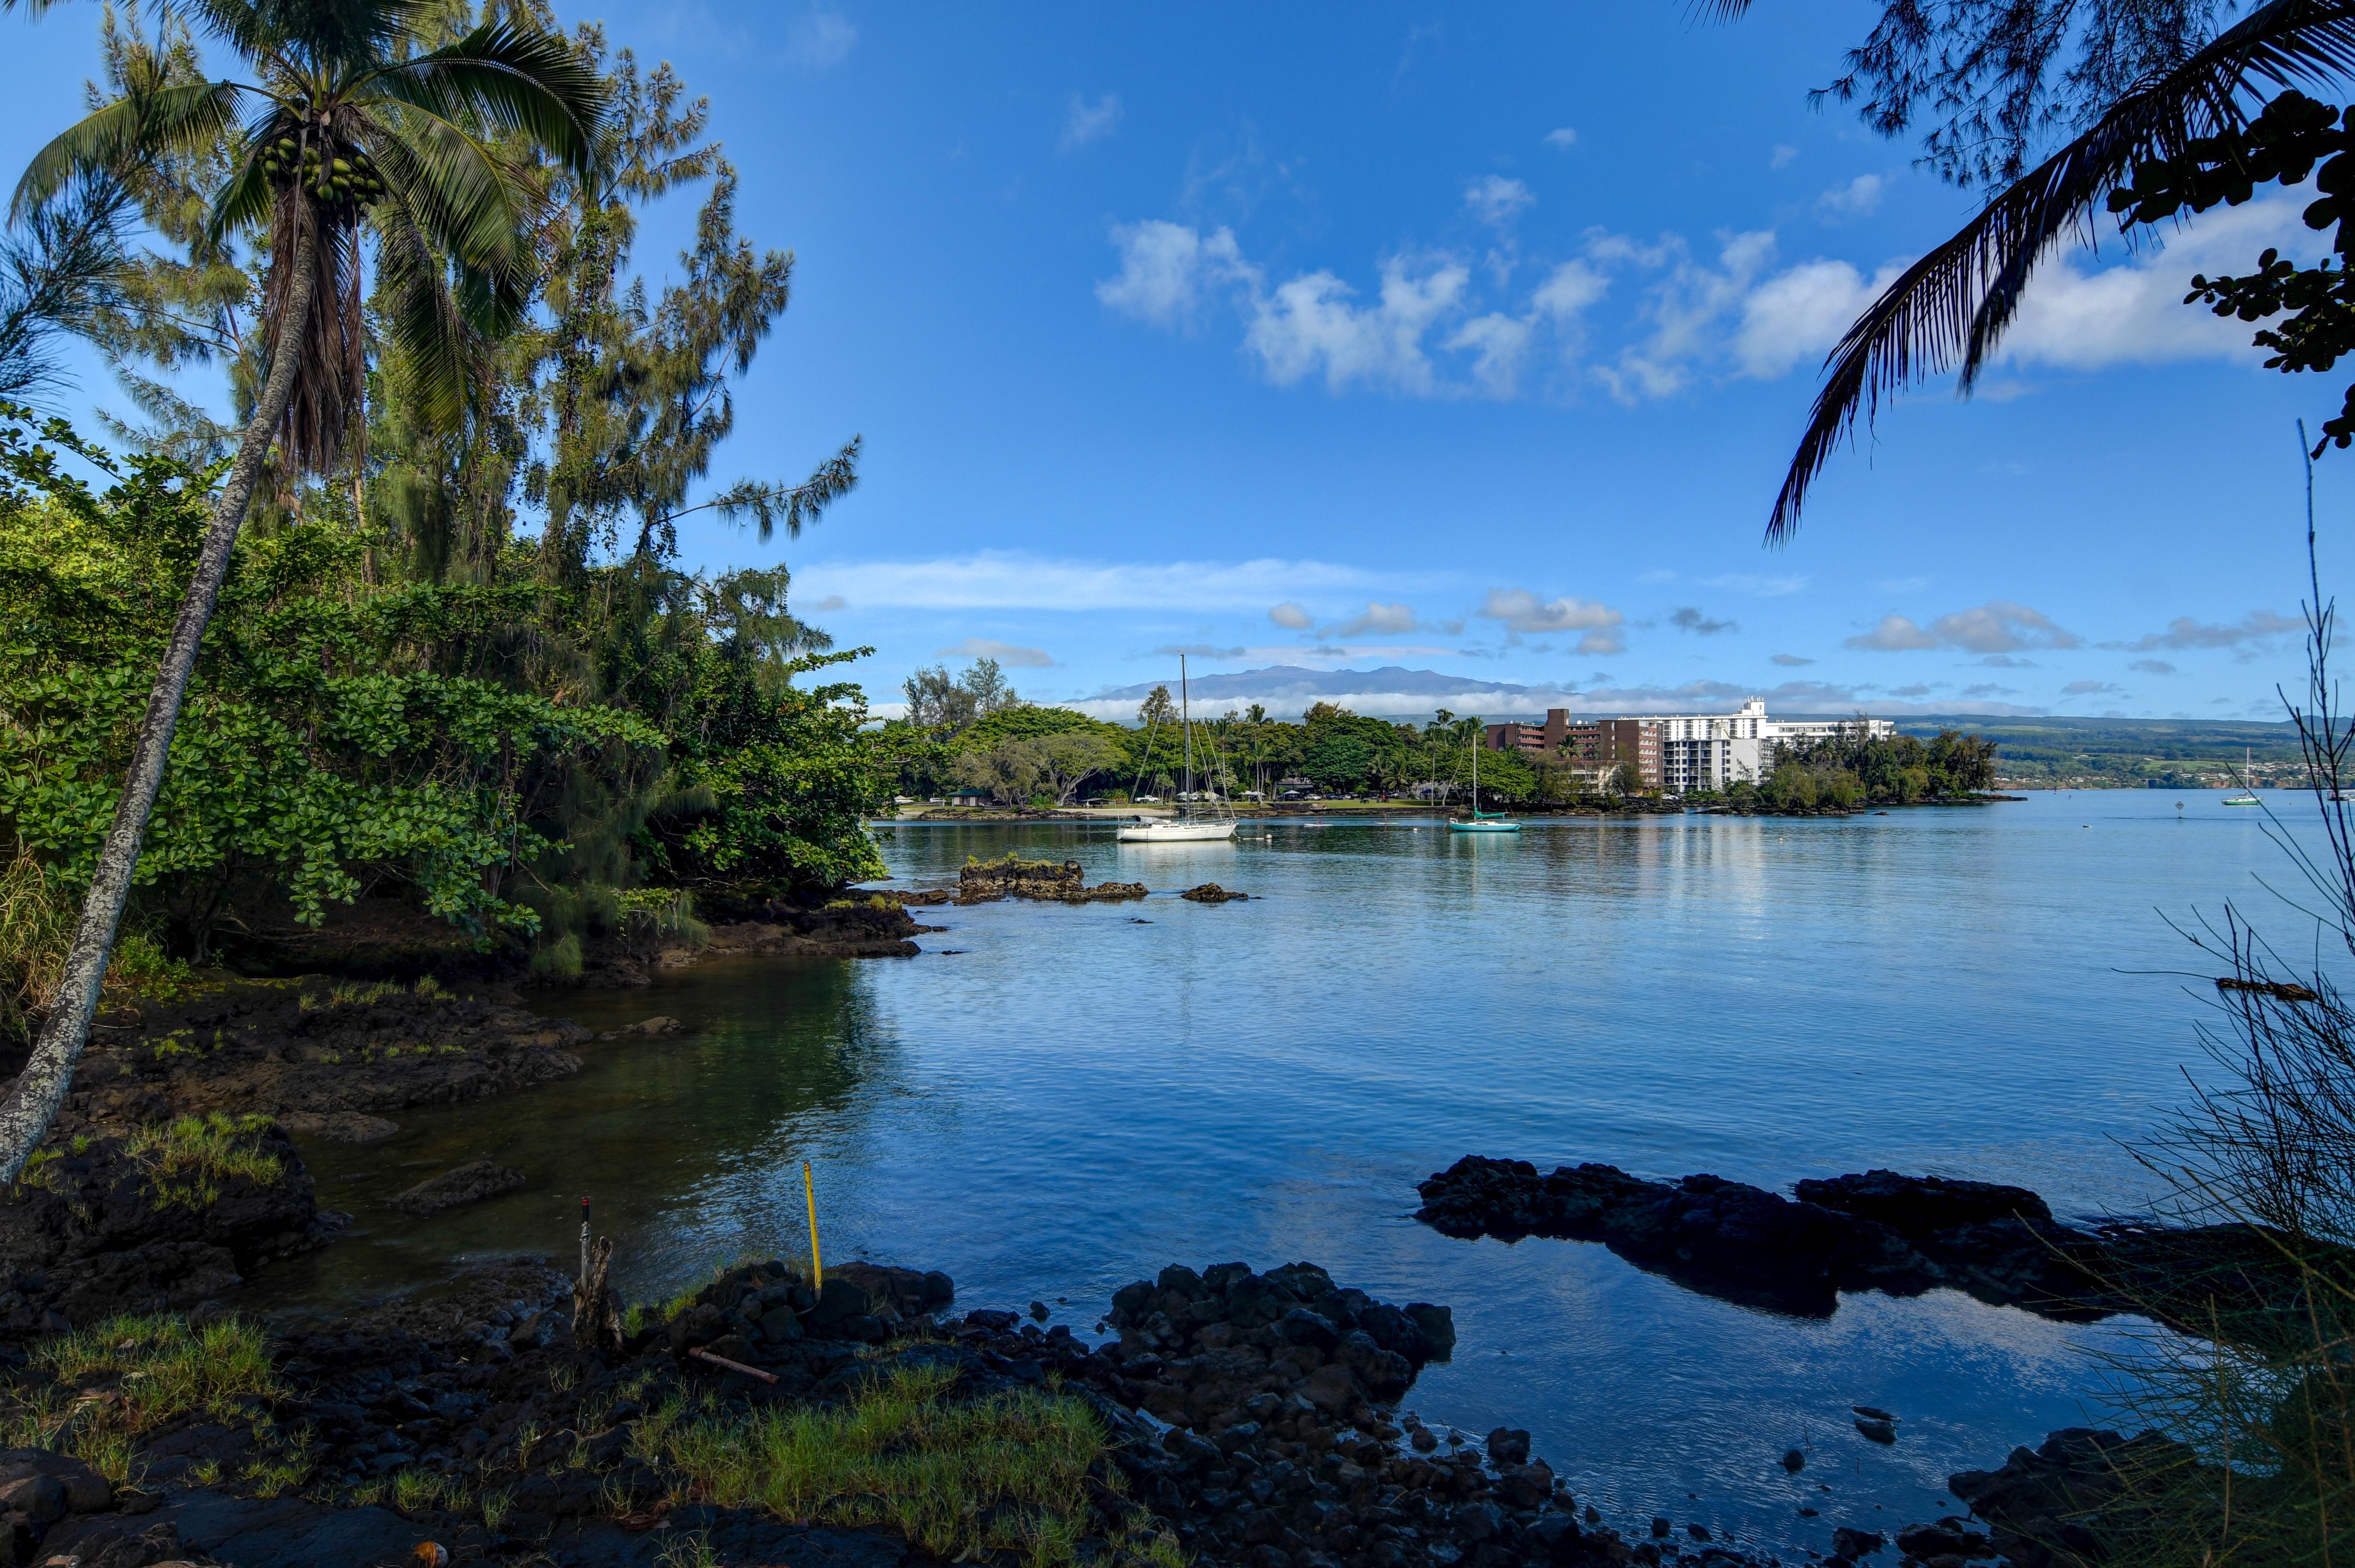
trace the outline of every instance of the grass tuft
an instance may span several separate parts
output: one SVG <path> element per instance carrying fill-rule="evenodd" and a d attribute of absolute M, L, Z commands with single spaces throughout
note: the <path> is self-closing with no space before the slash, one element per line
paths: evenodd
<path fill-rule="evenodd" d="M 1078 1561 L 1080 1541 L 1090 1532 L 1089 1470 L 1105 1452 L 1105 1434 L 1092 1410 L 1076 1399 L 1026 1391 L 953 1404 L 943 1398 L 955 1381 L 953 1369 L 900 1367 L 866 1387 L 848 1408 L 765 1409 L 742 1416 L 717 1417 L 677 1399 L 647 1414 L 634 1439 L 642 1456 L 684 1470 L 698 1496 L 721 1506 L 762 1506 L 786 1519 L 820 1520 L 845 1527 L 887 1524 L 943 1560 L 1009 1550 L 1031 1568 L 1061 1568 Z M 1157 1536 L 1151 1541 L 1122 1540 L 1122 1558 L 1175 1568 Z"/>
<path fill-rule="evenodd" d="M 261 1329 L 231 1317 L 194 1328 L 179 1315 L 149 1317 L 122 1316 L 45 1342 L 33 1350 L 31 1360 L 63 1383 L 86 1383 L 111 1377 L 118 1379 L 112 1397 L 91 1403 L 80 1415 L 69 1412 L 64 1421 L 84 1421 L 136 1436 L 196 1413 L 227 1419 L 245 1397 L 279 1398 L 285 1392 L 275 1377 Z"/>
<path fill-rule="evenodd" d="M 181 1206 L 202 1210 L 219 1200 L 221 1182 L 243 1178 L 263 1187 L 273 1183 L 284 1174 L 281 1157 L 259 1147 L 259 1136 L 272 1125 L 271 1116 L 257 1115 L 237 1116 L 213 1112 L 144 1127 L 126 1140 L 125 1152 L 146 1168 L 160 1209 Z"/>

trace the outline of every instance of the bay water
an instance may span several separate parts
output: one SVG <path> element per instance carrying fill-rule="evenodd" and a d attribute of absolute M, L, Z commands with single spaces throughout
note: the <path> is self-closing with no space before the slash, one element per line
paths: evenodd
<path fill-rule="evenodd" d="M 2134 1211 L 2153 1191 L 2126 1146 L 2184 1099 L 2217 969 L 2170 926 L 2236 903 L 2293 952 L 2312 952 L 2313 926 L 2271 891 L 2296 882 L 2261 812 L 2222 807 L 2212 792 L 2112 791 L 1839 818 L 1531 818 L 1519 835 L 1450 835 L 1435 818 L 1248 822 L 1233 845 L 1120 846 L 1103 825 L 890 825 L 878 830 L 897 888 L 951 886 L 965 859 L 1018 850 L 1154 890 L 1143 903 L 938 907 L 914 960 L 709 963 L 637 991 L 541 996 L 534 1006 L 602 1031 L 667 1014 L 686 1033 L 593 1043 L 577 1078 L 477 1104 L 405 1112 L 398 1136 L 366 1147 L 306 1147 L 325 1202 L 358 1217 L 336 1245 L 255 1282 L 254 1306 L 299 1314 L 429 1282 L 470 1260 L 538 1250 L 569 1266 L 585 1195 L 634 1298 L 667 1296 L 734 1256 L 805 1254 L 803 1162 L 815 1172 L 825 1253 L 951 1272 L 961 1307 L 1044 1305 L 1088 1338 L 1114 1288 L 1170 1264 L 1314 1262 L 1379 1297 L 1452 1306 L 1460 1337 L 1454 1361 L 1426 1369 L 1407 1403 L 1440 1428 L 1522 1427 L 1579 1494 L 1626 1526 L 1658 1513 L 1752 1541 L 1826 1550 L 1832 1525 L 1888 1528 L 1959 1510 L 1944 1480 L 2057 1428 L 2103 1419 L 2104 1356 L 2132 1355 L 2147 1323 L 2057 1324 L 1943 1290 L 1914 1300 L 1849 1295 L 1828 1319 L 1802 1320 L 1697 1295 L 1583 1243 L 1451 1241 L 1413 1221 L 1416 1182 L 1467 1153 L 1614 1164 L 1651 1178 L 1705 1171 L 1764 1186 L 1878 1167 L 2029 1185 L 2065 1217 Z M 427 1221 L 401 1218 L 381 1200 L 440 1167 L 485 1154 L 527 1173 L 524 1190 Z M 1850 1424 L 1858 1403 L 1899 1416 L 1896 1445 L 1869 1444 Z M 2285 830 L 2305 837 L 2310 798 L 2269 795 Z M 1172 895 L 1212 880 L 1251 899 L 1208 907 Z"/>

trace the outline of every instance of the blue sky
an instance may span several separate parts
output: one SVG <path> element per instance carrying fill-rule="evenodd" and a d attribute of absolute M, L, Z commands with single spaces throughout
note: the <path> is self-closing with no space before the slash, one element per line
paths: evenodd
<path fill-rule="evenodd" d="M 2303 522 L 2293 420 L 2335 412 L 2344 382 L 2263 372 L 2242 328 L 2178 303 L 2190 272 L 2244 269 L 2267 243 L 2300 244 L 2295 197 L 2215 214 L 2158 252 L 2081 254 L 2051 267 L 1978 398 L 1923 388 L 1830 469 L 1794 543 L 1763 549 L 1762 528 L 1828 346 L 1887 270 L 1945 237 L 1973 207 L 1841 112 L 1805 101 L 1872 18 L 1863 4 L 1780 4 L 1731 27 L 1692 22 L 1684 5 L 868 6 L 623 5 L 564 13 L 682 70 L 743 174 L 739 222 L 756 241 L 797 251 L 794 304 L 740 395 L 738 433 L 714 476 L 802 475 L 854 432 L 867 438 L 862 487 L 797 543 L 768 549 L 721 526 L 689 527 L 692 564 L 788 560 L 799 613 L 877 655 L 857 669 L 880 700 L 915 667 L 994 652 L 1027 697 L 1070 701 L 1195 667 L 1412 668 L 1532 688 L 1593 711 L 1725 708 L 1758 692 L 1777 709 L 2275 717 L 2274 685 L 2297 679 Z M 14 167 L 75 112 L 94 61 L 95 5 L 59 5 L 38 24 L 0 16 L 15 53 L 0 154 Z M 2343 562 L 2355 453 L 2317 465 L 2326 577 Z M 640 261 L 657 276 L 693 218 L 691 196 L 649 216 Z M 1361 709 L 1423 711 L 1429 697 L 1366 690 Z"/>

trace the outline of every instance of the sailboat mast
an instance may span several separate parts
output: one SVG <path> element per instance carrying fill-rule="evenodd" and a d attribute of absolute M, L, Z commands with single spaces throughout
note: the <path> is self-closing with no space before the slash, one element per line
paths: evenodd
<path fill-rule="evenodd" d="M 1474 754 L 1472 762 L 1472 779 L 1471 807 L 1473 816 L 1476 818 L 1479 815 L 1477 797 L 1477 771 L 1478 752 L 1481 748 L 1483 737 L 1475 737 Z"/>
<path fill-rule="evenodd" d="M 1181 815 L 1189 815 L 1188 796 L 1191 795 L 1191 741 L 1189 692 L 1185 656 L 1181 655 L 1181 722 L 1185 734 L 1185 746 L 1180 803 Z"/>

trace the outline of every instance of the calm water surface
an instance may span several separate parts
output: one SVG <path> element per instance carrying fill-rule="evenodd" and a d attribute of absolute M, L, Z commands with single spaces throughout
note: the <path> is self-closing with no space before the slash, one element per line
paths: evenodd
<path fill-rule="evenodd" d="M 1416 1181 L 1468 1152 L 1614 1163 L 1650 1177 L 1709 1171 L 1768 1186 L 1875 1166 L 2029 1184 L 2066 1214 L 2136 1206 L 2147 1186 L 2115 1140 L 2147 1128 L 2199 1064 L 2197 956 L 2161 920 L 2239 901 L 2295 948 L 2301 925 L 2254 880 L 2286 879 L 2259 813 L 2222 809 L 2210 792 L 2042 794 L 2024 803 L 1813 822 L 1705 817 L 1533 822 L 1518 836 L 1454 837 L 1432 824 L 1252 825 L 1236 845 L 1119 847 L 1106 827 L 899 827 L 881 833 L 897 886 L 947 885 L 967 855 L 1048 854 L 1156 891 L 1144 905 L 944 907 L 915 961 L 707 965 L 645 991 L 560 997 L 545 1008 L 603 1030 L 660 1012 L 690 1026 L 681 1038 L 593 1044 L 577 1079 L 481 1104 L 406 1115 L 400 1136 L 362 1149 L 310 1148 L 325 1200 L 360 1216 L 346 1241 L 261 1283 L 264 1303 L 325 1305 L 436 1278 L 454 1261 L 537 1248 L 567 1258 L 586 1192 L 638 1296 L 673 1291 L 725 1255 L 805 1251 L 800 1162 L 815 1165 L 828 1253 L 948 1269 L 966 1307 L 1045 1301 L 1084 1333 L 1119 1285 L 1172 1263 L 1315 1261 L 1379 1296 L 1451 1304 L 1461 1336 L 1455 1363 L 1427 1370 L 1410 1402 L 1433 1423 L 1524 1426 L 1580 1493 L 1614 1515 L 1699 1520 L 1746 1540 L 1824 1548 L 1836 1522 L 1881 1527 L 1955 1510 L 1943 1479 L 2095 1413 L 2096 1351 L 2125 1347 L 2137 1324 L 2064 1327 L 1944 1292 L 1911 1302 L 1853 1295 L 1828 1320 L 1800 1321 L 1693 1295 L 1588 1244 L 1449 1241 L 1411 1221 Z M 427 1222 L 390 1215 L 379 1200 L 449 1161 L 490 1153 L 532 1178 L 525 1191 Z M 1856 1403 L 1902 1417 L 1895 1448 L 1868 1445 L 1848 1424 Z M 1252 901 L 1200 908 L 1167 895 L 1208 879 L 1251 892 Z M 1796 1479 L 1775 1462 L 1792 1445 L 1813 1456 Z M 2275 807 L 2302 827 L 2311 804 L 2284 794 Z"/>

